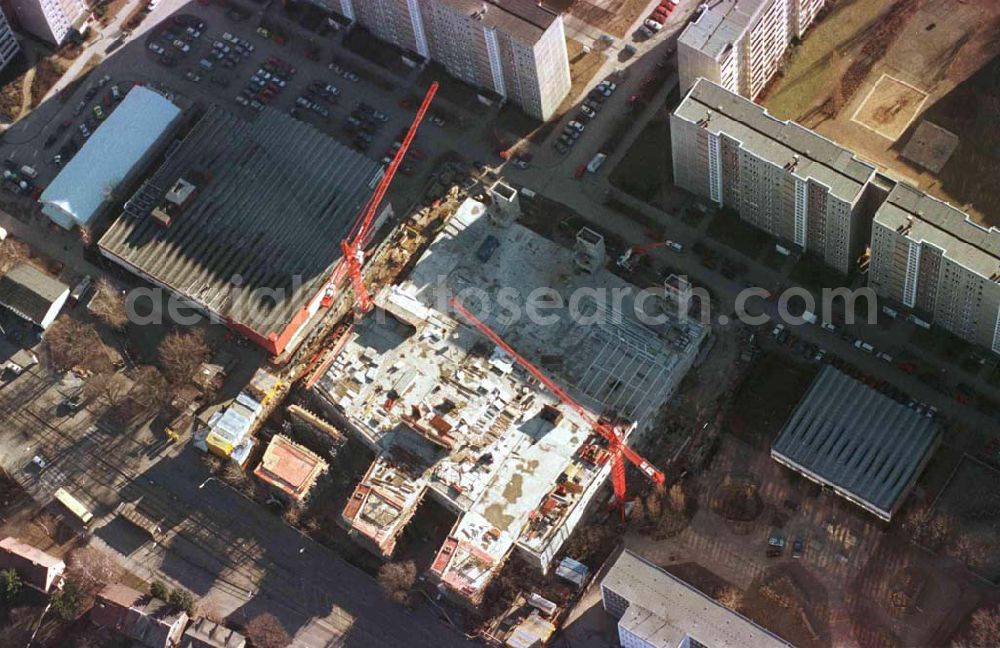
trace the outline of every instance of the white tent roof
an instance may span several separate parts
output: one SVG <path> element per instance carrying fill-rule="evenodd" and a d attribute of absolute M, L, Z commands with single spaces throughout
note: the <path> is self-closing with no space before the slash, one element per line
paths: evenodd
<path fill-rule="evenodd" d="M 121 103 L 96 130 L 42 194 L 43 211 L 61 225 L 67 227 L 89 223 L 104 201 L 107 189 L 120 183 L 168 128 L 181 111 L 178 107 L 159 94 L 142 86 L 135 86 L 125 97 Z"/>

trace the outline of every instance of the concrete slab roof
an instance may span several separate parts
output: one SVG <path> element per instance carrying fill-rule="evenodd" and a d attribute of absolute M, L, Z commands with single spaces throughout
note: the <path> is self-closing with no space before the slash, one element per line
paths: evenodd
<path fill-rule="evenodd" d="M 940 431 L 932 420 L 829 366 L 824 366 L 772 445 L 772 457 L 808 477 L 826 485 L 885 520 L 889 520 L 917 478 L 939 441 Z"/>
<path fill-rule="evenodd" d="M 874 166 L 857 158 L 848 150 L 794 122 L 780 120 L 773 117 L 762 107 L 703 78 L 699 78 L 673 114 L 677 117 L 698 124 L 713 134 L 723 134 L 740 142 L 743 148 L 758 157 L 780 167 L 794 166 L 793 175 L 827 186 L 832 195 L 852 205 L 860 198 L 865 185 L 876 171 Z"/>
<path fill-rule="evenodd" d="M 625 549 L 618 557 L 601 582 L 601 586 L 626 599 L 630 604 L 620 621 L 621 625 L 651 646 L 671 648 L 681 645 L 687 636 L 702 645 L 714 648 L 791 648 L 791 644 L 739 614 L 723 606 L 685 582 Z"/>
<path fill-rule="evenodd" d="M 679 42 L 699 51 L 717 61 L 721 59 L 723 54 L 737 41 L 741 39 L 756 15 L 765 4 L 765 0 L 719 0 L 703 11 L 697 21 L 689 23 L 679 37 Z"/>
<path fill-rule="evenodd" d="M 318 385 L 319 393 L 343 413 L 351 431 L 382 455 L 359 486 L 343 517 L 353 528 L 378 544 L 382 553 L 392 549 L 392 539 L 428 491 L 462 515 L 452 532 L 453 545 L 439 564 L 442 580 L 460 591 L 478 594 L 514 545 L 533 555 L 542 555 L 571 514 L 588 502 L 609 473 L 606 447 L 579 415 L 565 407 L 474 328 L 456 319 L 447 305 L 447 296 L 458 295 L 475 313 L 474 295 L 488 296 L 494 305 L 526 298 L 540 287 L 550 288 L 564 306 L 545 308 L 548 323 L 508 318 L 496 309 L 482 318 L 514 348 L 539 365 L 593 413 L 631 421 L 643 432 L 668 399 L 696 354 L 706 330 L 698 322 L 664 319 L 662 325 L 645 326 L 633 314 L 635 289 L 629 296 L 627 283 L 604 268 L 588 275 L 577 272 L 572 252 L 516 223 L 505 227 L 491 223 L 484 205 L 471 199 L 462 204 L 405 280 L 377 294 L 376 302 L 382 310 L 360 321 Z M 609 299 L 616 288 L 624 294 L 619 311 L 598 303 L 601 293 Z M 572 319 L 565 304 L 574 304 L 590 320 Z M 495 239 L 491 256 L 482 261 L 483 245 Z M 572 301 L 588 288 L 590 298 Z"/>
<path fill-rule="evenodd" d="M 911 240 L 928 243 L 943 250 L 946 258 L 987 278 L 1000 279 L 1000 230 L 994 227 L 986 228 L 972 221 L 964 212 L 909 185 L 900 182 L 892 190 L 875 215 L 875 222 L 894 230 L 906 229 L 906 234 Z"/>
<path fill-rule="evenodd" d="M 170 127 L 181 112 L 179 108 L 157 92 L 138 85 L 128 92 L 121 102 L 96 129 L 73 158 L 63 168 L 39 198 L 44 212 L 65 227 L 88 224 L 107 199 L 109 189 L 114 189 L 131 171 L 155 143 Z M 67 215 L 72 222 L 64 220 Z"/>
<path fill-rule="evenodd" d="M 268 108 L 250 123 L 217 106 L 211 106 L 180 145 L 125 206 L 125 210 L 99 242 L 102 252 L 231 322 L 244 326 L 265 338 L 278 337 L 318 293 L 340 257 L 340 243 L 381 177 L 382 166 L 323 134 L 310 125 Z M 169 202 L 168 192 L 178 193 L 179 179 L 194 187 L 179 204 Z M 166 208 L 169 224 L 154 215 L 155 210 Z"/>
<path fill-rule="evenodd" d="M 530 44 L 539 40 L 551 24 L 558 18 L 559 14 L 545 7 L 535 0 L 441 0 L 443 4 L 460 15 L 469 16 L 476 15 L 483 26 L 495 28 L 502 32 L 510 35 L 517 40 Z"/>

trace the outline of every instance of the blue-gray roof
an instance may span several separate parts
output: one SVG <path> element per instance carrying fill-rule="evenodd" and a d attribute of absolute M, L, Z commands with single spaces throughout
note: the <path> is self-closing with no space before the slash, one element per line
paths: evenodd
<path fill-rule="evenodd" d="M 938 441 L 939 430 L 932 420 L 827 365 L 817 377 L 772 446 L 772 457 L 826 485 L 887 521 L 918 476 Z"/>
<path fill-rule="evenodd" d="M 135 86 L 97 128 L 79 151 L 62 170 L 42 194 L 43 212 L 63 227 L 87 224 L 101 208 L 109 189 L 117 186 L 167 130 L 180 113 L 180 109 L 160 94 L 141 86 Z"/>

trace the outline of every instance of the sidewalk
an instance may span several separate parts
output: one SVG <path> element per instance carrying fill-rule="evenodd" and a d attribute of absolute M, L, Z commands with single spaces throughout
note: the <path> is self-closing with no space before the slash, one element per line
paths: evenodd
<path fill-rule="evenodd" d="M 28 216 L 29 222 L 23 221 L 0 209 L 0 226 L 7 230 L 9 236 L 27 243 L 35 252 L 61 263 L 76 276 L 69 278 L 75 280 L 86 275 L 99 276 L 103 271 L 85 259 L 83 253 L 84 247 L 77 231 L 66 231 L 53 224 L 37 211 Z"/>

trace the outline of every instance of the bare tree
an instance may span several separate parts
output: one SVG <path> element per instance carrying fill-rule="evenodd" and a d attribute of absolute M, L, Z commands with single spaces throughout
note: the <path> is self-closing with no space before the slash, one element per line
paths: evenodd
<path fill-rule="evenodd" d="M 254 648 L 286 648 L 291 642 L 291 638 L 279 620 L 273 614 L 263 613 L 254 617 L 245 625 L 244 630 L 247 638 Z"/>
<path fill-rule="evenodd" d="M 126 312 L 124 295 L 116 289 L 110 281 L 103 277 L 98 279 L 96 283 L 95 294 L 89 305 L 90 311 L 100 320 L 113 329 L 122 331 L 128 323 L 128 318 Z"/>
<path fill-rule="evenodd" d="M 969 632 L 969 637 L 973 646 L 994 646 L 1000 637 L 1000 607 L 994 607 L 992 608 L 984 608 L 977 610 L 972 614 Z"/>
<path fill-rule="evenodd" d="M 121 373 L 101 373 L 94 375 L 88 379 L 84 387 L 84 394 L 88 399 L 102 403 L 108 407 L 115 408 L 123 403 L 130 390 L 130 383 Z"/>
<path fill-rule="evenodd" d="M 662 493 L 658 490 L 652 490 L 646 497 L 645 502 L 645 506 L 648 518 L 651 520 L 656 520 L 660 518 L 662 514 Z"/>
<path fill-rule="evenodd" d="M 739 612 L 744 603 L 744 595 L 742 591 L 734 586 L 730 585 L 719 590 L 714 598 L 722 605 L 734 611 Z"/>
<path fill-rule="evenodd" d="M 413 561 L 386 563 L 379 569 L 378 582 L 389 598 L 400 605 L 408 604 L 410 597 L 410 593 L 416 580 L 416 567 Z"/>
<path fill-rule="evenodd" d="M 686 506 L 686 495 L 681 484 L 677 483 L 670 488 L 668 492 L 668 504 L 671 511 L 679 513 L 684 511 Z"/>
<path fill-rule="evenodd" d="M 63 371 L 71 369 L 79 365 L 95 372 L 112 370 L 113 366 L 107 346 L 102 342 L 93 325 L 83 322 L 63 314 L 48 329 L 44 338 L 52 361 L 57 369 Z"/>
<path fill-rule="evenodd" d="M 191 380 L 200 365 L 211 359 L 211 353 L 203 332 L 198 330 L 185 333 L 175 332 L 164 338 L 159 347 L 159 357 L 164 373 L 170 382 L 176 384 L 184 384 Z"/>
<path fill-rule="evenodd" d="M 168 382 L 160 370 L 153 366 L 145 365 L 137 368 L 132 374 L 133 386 L 129 395 L 139 404 L 151 410 L 158 410 L 169 401 L 170 395 Z"/>
<path fill-rule="evenodd" d="M 0 274 L 4 274 L 16 265 L 27 259 L 29 255 L 29 247 L 23 242 L 8 238 L 0 242 Z"/>
<path fill-rule="evenodd" d="M 84 596 L 94 596 L 104 585 L 118 581 L 123 576 L 123 570 L 111 555 L 106 552 L 94 547 L 84 547 L 72 551 L 68 557 L 65 575 L 66 579 L 75 582 Z"/>

